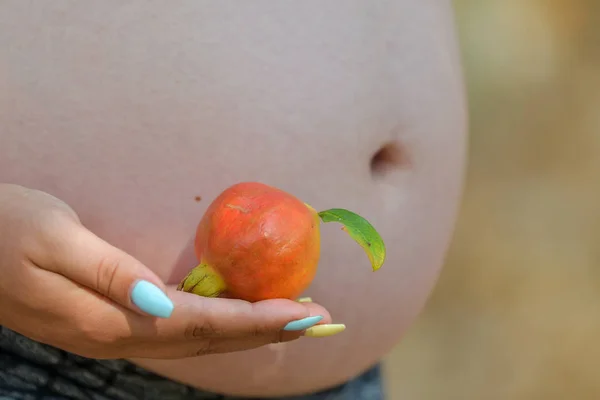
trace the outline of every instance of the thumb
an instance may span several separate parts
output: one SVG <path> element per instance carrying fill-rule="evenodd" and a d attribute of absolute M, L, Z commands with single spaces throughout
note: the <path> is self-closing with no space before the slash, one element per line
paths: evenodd
<path fill-rule="evenodd" d="M 106 242 L 78 223 L 66 223 L 65 230 L 59 234 L 55 233 L 56 241 L 53 245 L 50 259 L 38 266 L 61 275 L 90 289 L 112 300 L 129 309 L 142 314 L 146 313 L 157 317 L 166 318 L 170 317 L 174 307 L 173 303 L 165 293 L 165 286 L 159 277 L 139 261 L 130 255 Z"/>

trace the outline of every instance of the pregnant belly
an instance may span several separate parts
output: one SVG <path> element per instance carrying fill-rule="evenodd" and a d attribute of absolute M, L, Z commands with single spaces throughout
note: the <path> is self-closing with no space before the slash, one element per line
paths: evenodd
<path fill-rule="evenodd" d="M 261 348 L 254 351 L 173 361 L 134 360 L 150 370 L 197 387 L 219 392 L 266 396 L 306 392 L 341 383 L 377 362 L 399 339 L 421 309 L 435 281 L 451 234 L 459 195 L 464 153 L 464 124 L 462 90 L 453 55 L 446 47 L 452 36 L 444 14 L 432 12 L 433 21 L 412 23 L 417 9 L 427 18 L 430 7 L 411 7 L 411 13 L 397 10 L 388 42 L 376 35 L 388 30 L 357 28 L 368 13 L 344 6 L 333 7 L 325 18 L 315 18 L 311 7 L 301 7 L 276 24 L 261 18 L 185 12 L 171 5 L 149 15 L 136 29 L 125 22 L 154 6 L 108 18 L 94 16 L 116 11 L 108 5 L 66 7 L 56 12 L 33 13 L 16 3 L 0 12 L 0 45 L 6 41 L 5 68 L 0 76 L 0 91 L 8 96 L 0 109 L 0 180 L 47 191 L 69 203 L 92 231 L 141 260 L 169 283 L 175 283 L 196 263 L 191 245 L 197 224 L 209 202 L 228 186 L 241 181 L 260 181 L 286 190 L 319 209 L 342 207 L 361 213 L 375 225 L 387 242 L 388 260 L 381 270 L 374 274 L 363 251 L 333 224 L 324 225 L 322 257 L 317 276 L 306 294 L 329 309 L 335 321 L 347 324 L 347 331 L 329 338 L 305 338 L 288 344 Z M 404 32 L 404 26 L 428 26 L 422 31 Z M 355 41 L 357 31 L 367 38 Z M 396 22 L 406 15 L 410 23 Z M 201 3 L 185 2 L 190 9 Z M 254 4 L 245 10 L 253 16 Z M 240 6 L 229 10 L 236 16 Z"/>
<path fill-rule="evenodd" d="M 292 343 L 265 347 L 253 351 L 173 361 L 135 360 L 139 364 L 162 375 L 211 391 L 260 395 L 296 393 L 330 386 L 352 377 L 376 362 L 394 345 L 421 308 L 435 281 L 451 231 L 459 188 L 462 147 L 461 135 L 439 135 L 432 132 L 405 149 L 411 157 L 411 164 L 374 179 L 370 170 L 370 152 L 355 148 L 350 141 L 331 140 L 337 147 L 327 148 L 327 136 L 322 136 L 319 147 L 300 137 L 230 135 L 227 141 L 208 135 L 193 136 L 129 135 L 126 140 L 118 134 L 105 134 L 83 139 L 74 135 L 56 135 L 52 141 L 42 135 L 21 135 L 5 140 L 0 160 L 0 179 L 48 191 L 72 205 L 87 226 L 101 236 L 137 257 L 170 283 L 176 283 L 195 262 L 191 245 L 196 225 L 210 201 L 225 187 L 242 180 L 257 180 L 283 188 L 318 208 L 342 207 L 354 210 L 367 217 L 380 231 L 388 245 L 388 260 L 378 273 L 371 272 L 369 261 L 361 249 L 333 224 L 324 225 L 322 257 L 316 279 L 306 293 L 331 311 L 334 321 L 347 324 L 347 331 L 330 338 L 305 338 Z M 263 147 L 235 145 L 257 139 L 277 148 L 277 152 L 264 152 Z M 367 148 L 377 145 L 375 138 Z M 445 157 L 437 157 L 443 150 Z"/>

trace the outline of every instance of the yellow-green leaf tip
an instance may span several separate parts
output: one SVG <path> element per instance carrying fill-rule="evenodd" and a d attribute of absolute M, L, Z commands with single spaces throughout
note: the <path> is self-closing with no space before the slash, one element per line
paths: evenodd
<path fill-rule="evenodd" d="M 384 264 L 386 256 L 386 250 L 384 241 L 377 231 L 366 219 L 355 213 L 344 209 L 337 208 L 319 212 L 318 215 L 324 223 L 331 222 L 337 222 L 342 224 L 345 230 L 363 249 L 367 255 L 371 263 L 373 271 L 377 271 Z"/>

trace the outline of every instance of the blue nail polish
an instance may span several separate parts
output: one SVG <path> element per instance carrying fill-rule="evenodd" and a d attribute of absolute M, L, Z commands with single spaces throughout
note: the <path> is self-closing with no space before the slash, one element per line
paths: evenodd
<path fill-rule="evenodd" d="M 163 291 L 153 284 L 147 281 L 141 280 L 136 283 L 131 293 L 131 299 L 133 303 L 143 311 L 154 316 L 162 318 L 168 318 L 172 313 L 174 306 L 171 300 L 165 295 Z"/>
<path fill-rule="evenodd" d="M 323 316 L 312 316 L 308 317 L 288 323 L 282 330 L 289 331 L 298 331 L 307 329 L 313 326 L 323 319 Z"/>

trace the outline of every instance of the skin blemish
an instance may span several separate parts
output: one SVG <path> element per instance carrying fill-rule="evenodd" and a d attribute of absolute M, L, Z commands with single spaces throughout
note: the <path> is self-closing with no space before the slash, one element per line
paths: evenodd
<path fill-rule="evenodd" d="M 237 210 L 245 214 L 249 213 L 249 210 L 240 206 L 231 204 L 226 204 L 226 207 Z"/>
<path fill-rule="evenodd" d="M 194 199 L 196 202 L 200 202 L 202 199 L 202 197 L 200 196 L 195 196 Z"/>

